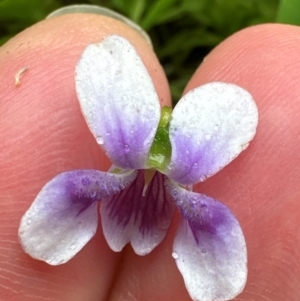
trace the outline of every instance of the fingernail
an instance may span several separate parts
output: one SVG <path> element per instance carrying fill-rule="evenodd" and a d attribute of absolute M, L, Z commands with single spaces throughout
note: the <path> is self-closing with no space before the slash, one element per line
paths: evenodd
<path fill-rule="evenodd" d="M 146 32 L 138 25 L 126 17 L 114 11 L 107 8 L 95 5 L 87 5 L 85 4 L 81 5 L 72 5 L 63 7 L 54 11 L 45 18 L 47 19 L 62 15 L 74 13 L 84 13 L 97 14 L 107 16 L 113 18 L 126 24 L 133 28 L 143 36 L 151 47 L 152 47 L 152 43 L 150 38 Z"/>

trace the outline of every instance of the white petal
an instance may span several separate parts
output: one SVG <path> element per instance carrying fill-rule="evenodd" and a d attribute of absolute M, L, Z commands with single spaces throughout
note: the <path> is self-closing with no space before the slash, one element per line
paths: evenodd
<path fill-rule="evenodd" d="M 241 151 L 245 149 L 253 138 L 255 134 L 258 121 L 258 113 L 256 105 L 250 94 L 240 87 L 233 84 L 214 82 L 199 87 L 186 94 L 178 103 L 174 109 L 170 123 L 170 140 L 172 147 L 171 163 L 164 173 L 177 182 L 184 184 L 194 184 L 198 182 L 203 181 L 217 172 L 233 160 Z"/>
<path fill-rule="evenodd" d="M 195 301 L 217 301 L 230 300 L 240 293 L 243 289 L 247 278 L 247 254 L 246 245 L 243 233 L 238 222 L 227 206 L 205 195 L 185 190 L 172 182 L 168 180 L 167 187 L 171 195 L 182 214 L 183 218 L 174 242 L 173 251 L 173 256 L 180 271 L 184 279 L 186 287 L 191 297 Z"/>
<path fill-rule="evenodd" d="M 134 47 L 123 37 L 112 35 L 104 39 L 101 43 L 89 45 L 84 51 L 77 65 L 75 81 L 77 94 L 83 114 L 91 131 L 100 145 L 104 148 L 108 156 L 116 166 L 127 169 L 142 169 L 147 166 L 148 154 L 156 132 L 160 117 L 160 103 L 150 76 Z"/>
<path fill-rule="evenodd" d="M 34 258 L 44 261 L 52 265 L 58 265 L 66 262 L 78 253 L 95 234 L 98 224 L 97 202 L 103 198 L 118 193 L 133 181 L 136 176 L 136 172 L 127 171 L 127 174 L 120 174 L 116 175 L 94 170 L 79 170 L 62 173 L 58 175 L 45 185 L 37 196 L 31 206 L 22 218 L 19 229 L 19 238 L 25 252 Z"/>

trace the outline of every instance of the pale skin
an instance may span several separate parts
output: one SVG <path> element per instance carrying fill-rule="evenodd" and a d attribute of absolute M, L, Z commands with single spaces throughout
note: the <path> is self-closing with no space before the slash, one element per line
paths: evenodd
<path fill-rule="evenodd" d="M 164 241 L 148 256 L 138 257 L 128 245 L 121 253 L 113 253 L 106 244 L 100 225 L 96 235 L 78 255 L 66 264 L 54 267 L 33 259 L 24 253 L 18 241 L 17 232 L 20 219 L 44 184 L 63 171 L 88 168 L 107 170 L 110 164 L 89 131 L 79 108 L 74 87 L 74 69 L 82 51 L 89 44 L 99 42 L 106 36 L 112 34 L 122 35 L 134 45 L 142 58 L 153 80 L 162 105 L 170 105 L 170 95 L 167 81 L 155 54 L 140 35 L 126 25 L 114 20 L 99 16 L 86 14 L 62 16 L 39 23 L 19 34 L 0 49 L 0 266 L 0 299 L 19 301 L 39 300 L 76 301 L 145 301 L 190 300 L 171 254 L 178 216 L 174 218 L 172 226 Z M 300 188 L 300 91 L 299 78 L 300 28 L 283 25 L 262 25 L 241 31 L 225 41 L 209 54 L 187 85 L 185 92 L 202 84 L 212 81 L 232 82 L 248 90 L 256 100 L 259 109 L 260 119 L 257 135 L 249 147 L 241 156 L 219 173 L 195 189 L 221 201 L 230 207 L 241 223 L 248 245 L 249 275 L 245 291 L 234 300 L 244 301 L 297 301 L 300 294 Z M 30 67 L 21 77 L 19 86 L 15 85 L 15 74 L 26 66 Z"/>

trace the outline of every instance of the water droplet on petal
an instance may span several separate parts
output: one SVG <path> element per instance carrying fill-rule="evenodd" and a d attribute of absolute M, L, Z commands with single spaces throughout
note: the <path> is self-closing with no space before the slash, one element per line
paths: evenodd
<path fill-rule="evenodd" d="M 202 250 L 201 248 L 201 253 L 204 254 L 208 253 L 207 252 L 207 250 L 203 248 Z"/>
<path fill-rule="evenodd" d="M 203 175 L 199 177 L 201 178 L 199 179 L 201 183 L 202 182 L 206 180 L 206 176 Z"/>
<path fill-rule="evenodd" d="M 129 152 L 130 148 L 129 149 L 129 145 L 125 144 L 124 146 L 124 150 L 125 152 Z"/>
<path fill-rule="evenodd" d="M 70 247 L 71 250 L 73 250 L 77 247 L 77 243 L 73 243 Z"/>
<path fill-rule="evenodd" d="M 242 145 L 242 150 L 245 150 L 249 145 L 249 143 L 245 143 L 247 144 Z"/>
<path fill-rule="evenodd" d="M 177 252 L 172 252 L 172 256 L 174 259 L 178 259 L 178 257 L 179 257 Z"/>
<path fill-rule="evenodd" d="M 198 202 L 198 201 L 197 197 L 192 197 L 191 200 L 192 203 L 197 204 Z"/>
<path fill-rule="evenodd" d="M 198 164 L 196 163 L 194 163 L 193 166 L 193 168 L 198 168 Z"/>
<path fill-rule="evenodd" d="M 96 139 L 97 143 L 100 145 L 104 144 L 104 140 L 102 136 L 98 136 Z"/>
<path fill-rule="evenodd" d="M 32 222 L 33 221 L 29 218 L 27 221 L 27 226 L 30 226 Z"/>

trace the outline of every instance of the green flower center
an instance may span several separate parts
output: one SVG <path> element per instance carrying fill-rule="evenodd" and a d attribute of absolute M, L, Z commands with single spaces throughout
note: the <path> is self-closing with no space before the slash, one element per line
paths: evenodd
<path fill-rule="evenodd" d="M 152 145 L 150 150 L 148 162 L 149 168 L 154 168 L 159 170 L 163 170 L 169 163 L 171 156 L 171 144 L 169 138 L 169 124 L 171 116 L 172 108 L 164 106 L 161 111 L 161 115 L 157 131 Z"/>

